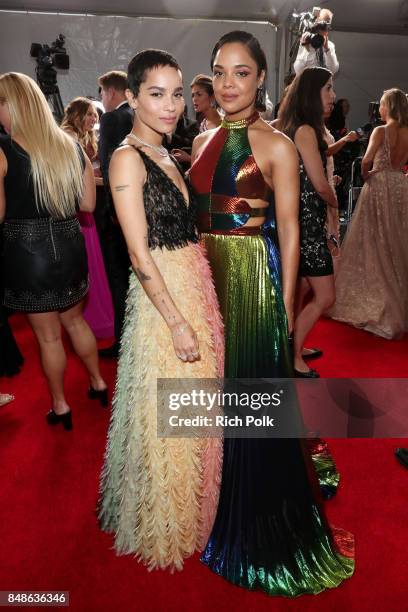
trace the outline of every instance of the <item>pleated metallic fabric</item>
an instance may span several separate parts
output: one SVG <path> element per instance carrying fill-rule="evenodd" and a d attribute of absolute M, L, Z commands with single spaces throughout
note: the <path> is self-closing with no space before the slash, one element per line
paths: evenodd
<path fill-rule="evenodd" d="M 336 476 L 331 467 L 326 447 L 319 441 L 312 445 L 296 439 L 225 439 L 224 444 L 223 470 L 219 504 L 214 526 L 201 560 L 213 570 L 234 584 L 250 589 L 260 589 L 271 595 L 294 597 L 306 593 L 318 593 L 327 588 L 336 587 L 354 571 L 354 542 L 352 534 L 329 526 L 325 516 L 315 467 L 326 478 L 328 485 L 336 485 Z M 190 177 L 199 202 L 199 226 L 210 263 L 224 324 L 225 342 L 225 377 L 292 377 L 292 369 L 281 283 L 280 264 L 272 197 L 253 156 L 248 136 L 248 127 L 258 119 L 257 113 L 246 120 L 222 123 L 192 167 Z M 261 213 L 268 221 L 261 227 L 249 227 L 247 222 Z M 316 455 L 314 468 L 310 451 Z"/>

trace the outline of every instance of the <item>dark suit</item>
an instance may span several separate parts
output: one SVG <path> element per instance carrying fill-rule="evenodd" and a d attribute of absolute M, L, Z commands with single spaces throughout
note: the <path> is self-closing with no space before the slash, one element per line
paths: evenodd
<path fill-rule="evenodd" d="M 101 171 L 106 185 L 108 185 L 108 178 L 109 162 L 114 151 L 119 145 L 125 137 L 131 131 L 133 124 L 133 111 L 126 102 L 117 109 L 102 114 L 100 122 L 99 139 L 99 155 Z"/>
<path fill-rule="evenodd" d="M 128 286 L 130 262 L 125 241 L 121 230 L 114 216 L 112 198 L 109 187 L 109 178 L 108 174 L 110 160 L 114 151 L 132 129 L 133 121 L 133 111 L 127 103 L 114 110 L 103 114 L 100 121 L 99 142 L 99 155 L 101 171 L 106 189 L 106 208 L 99 216 L 99 225 L 103 227 L 104 236 L 101 240 L 107 274 L 111 290 L 114 308 L 115 320 L 115 340 L 120 341 L 125 309 L 125 303 Z"/>

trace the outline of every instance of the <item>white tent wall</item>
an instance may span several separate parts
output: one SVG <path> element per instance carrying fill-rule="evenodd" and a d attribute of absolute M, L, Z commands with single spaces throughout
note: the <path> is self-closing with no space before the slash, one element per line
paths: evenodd
<path fill-rule="evenodd" d="M 70 57 L 70 70 L 58 73 L 58 83 L 64 105 L 78 95 L 97 95 L 97 77 L 110 69 L 126 69 L 129 59 L 138 51 L 151 47 L 165 49 L 175 55 L 183 70 L 186 101 L 191 109 L 188 85 L 196 73 L 209 73 L 211 49 L 222 34 L 234 29 L 244 29 L 254 34 L 260 41 L 267 55 L 269 69 L 268 90 L 273 101 L 276 96 L 275 88 L 277 77 L 278 63 L 276 57 L 276 32 L 274 27 L 264 22 L 247 22 L 177 19 L 114 17 L 108 16 L 0 12 L 1 37 L 0 42 L 0 72 L 19 71 L 35 77 L 36 61 L 29 57 L 30 44 L 34 42 L 50 44 L 62 32 L 66 37 L 66 47 Z"/>
<path fill-rule="evenodd" d="M 375 100 L 379 100 L 384 90 L 393 87 L 398 87 L 407 93 L 408 89 L 408 72 L 407 68 L 408 48 L 408 36 L 344 32 L 334 31 L 330 36 L 336 46 L 336 52 L 340 65 L 340 70 L 335 80 L 335 90 L 338 98 L 349 98 L 351 109 L 348 121 L 349 128 L 355 128 L 366 123 L 368 118 L 368 103 Z"/>

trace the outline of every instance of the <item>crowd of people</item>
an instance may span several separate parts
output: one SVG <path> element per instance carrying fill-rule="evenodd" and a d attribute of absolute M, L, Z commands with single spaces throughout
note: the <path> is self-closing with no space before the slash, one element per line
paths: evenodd
<path fill-rule="evenodd" d="M 329 131 L 331 118 L 338 108 L 347 113 L 346 99 L 336 106 L 333 73 L 337 70 L 334 50 L 327 40 L 323 52 L 334 64 L 310 66 L 307 58 L 285 90 L 275 122 L 265 121 L 267 60 L 257 39 L 244 31 L 234 31 L 220 37 L 209 59 L 212 75 L 198 74 L 189 85 L 197 123 L 186 118 L 181 67 L 168 52 L 149 49 L 136 54 L 126 72 L 111 71 L 98 78 L 103 106 L 97 142 L 95 127 L 99 115 L 89 98 L 76 98 L 67 105 L 61 126 L 57 125 L 38 85 L 27 76 L 11 72 L 0 76 L 0 122 L 7 134 L 0 136 L 0 217 L 3 222 L 3 302 L 0 326 L 9 336 L 9 353 L 18 371 L 22 362 L 6 318 L 11 309 L 25 313 L 39 343 L 42 365 L 52 400 L 47 423 L 73 429 L 72 412 L 64 390 L 65 353 L 61 337 L 62 325 L 89 374 L 88 397 L 108 405 L 108 389 L 99 369 L 99 358 L 119 358 L 111 420 L 101 477 L 98 515 L 102 530 L 113 533 L 117 553 L 133 553 L 150 568 L 182 568 L 184 559 L 201 549 L 201 559 L 210 569 L 238 586 L 292 597 L 336 587 L 354 572 L 354 542 L 352 534 L 329 525 L 318 486 L 325 484 L 318 469 L 318 455 L 324 447 L 326 465 L 332 461 L 323 440 L 314 445 L 300 439 L 160 438 L 157 433 L 157 379 L 317 378 L 320 374 L 307 361 L 323 356 L 320 349 L 307 347 L 307 335 L 323 314 L 387 338 L 399 337 L 408 331 L 408 252 L 404 244 L 408 226 L 408 181 L 402 169 L 408 158 L 408 96 L 396 87 L 382 93 L 380 108 L 383 125 L 374 128 L 361 166 L 365 183 L 341 248 L 341 261 L 334 264 L 340 243 L 335 155 L 359 137 L 355 132 Z M 98 352 L 96 337 L 115 337 L 112 345 Z M 0 406 L 13 400 L 12 396 L 1 394 Z"/>

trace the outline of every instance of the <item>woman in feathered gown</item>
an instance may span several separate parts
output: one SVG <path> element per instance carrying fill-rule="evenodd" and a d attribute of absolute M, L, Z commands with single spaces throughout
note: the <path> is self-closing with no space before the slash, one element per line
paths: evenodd
<path fill-rule="evenodd" d="M 124 146 L 114 153 L 110 168 L 110 182 L 116 210 L 127 244 L 133 268 L 128 293 L 124 331 L 122 336 L 116 388 L 101 483 L 99 514 L 102 530 L 115 533 L 115 550 L 119 553 L 132 553 L 151 568 L 181 568 L 185 558 L 205 545 L 216 512 L 221 456 L 220 439 L 174 438 L 159 438 L 157 431 L 157 378 L 214 378 L 223 371 L 223 348 L 222 325 L 209 267 L 195 230 L 195 205 L 179 171 L 161 143 L 162 135 L 173 130 L 184 107 L 181 74 L 175 59 L 164 51 L 148 50 L 136 55 L 129 65 L 129 103 L 136 111 L 133 129 Z"/>
<path fill-rule="evenodd" d="M 408 179 L 401 170 L 408 157 L 408 103 L 406 94 L 398 89 L 384 91 L 380 104 L 380 112 L 385 125 L 374 128 L 362 165 L 363 176 L 366 180 L 359 198 L 342 246 L 341 264 L 336 280 L 336 303 L 329 313 L 331 317 L 388 339 L 400 337 L 408 331 L 408 250 L 407 246 L 408 226 Z"/>

